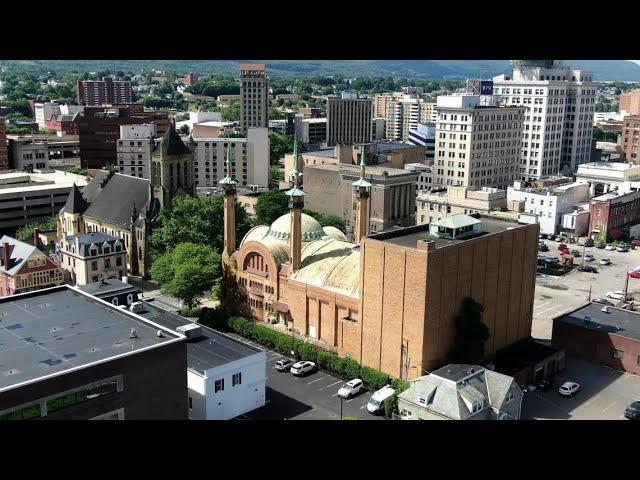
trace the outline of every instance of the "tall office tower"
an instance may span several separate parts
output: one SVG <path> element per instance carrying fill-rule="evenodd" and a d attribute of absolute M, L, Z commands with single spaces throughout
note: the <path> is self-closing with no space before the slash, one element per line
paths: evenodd
<path fill-rule="evenodd" d="M 8 152 L 8 146 L 6 136 L 5 120 L 4 117 L 0 117 L 0 171 L 9 169 Z"/>
<path fill-rule="evenodd" d="M 240 92 L 241 98 L 240 127 L 244 132 L 249 128 L 268 128 L 269 88 L 269 79 L 266 75 L 266 64 L 241 64 L 240 80 L 241 84 Z"/>
<path fill-rule="evenodd" d="M 577 70 L 573 70 L 556 60 L 540 60 L 534 61 L 514 60 L 512 73 L 494 77 L 494 95 L 498 96 L 503 105 L 524 106 L 528 108 L 523 128 L 523 141 L 521 155 L 520 176 L 521 180 L 533 180 L 555 175 L 575 172 L 580 164 L 589 162 L 591 154 L 592 130 L 596 93 L 596 85 L 592 80 L 592 73 Z"/>
<path fill-rule="evenodd" d="M 349 93 L 344 92 L 340 97 L 327 97 L 327 143 L 329 146 L 339 144 L 351 144 L 371 141 L 372 125 L 372 106 L 373 102 L 371 98 L 358 98 L 357 93 Z"/>
<path fill-rule="evenodd" d="M 436 126 L 436 149 L 433 179 L 434 186 L 496 187 L 505 189 L 519 176 L 520 154 L 525 108 L 516 106 L 504 106 L 482 105 L 480 95 L 452 95 L 438 97 L 437 107 L 439 117 Z"/>
<path fill-rule="evenodd" d="M 104 104 L 130 104 L 134 102 L 134 97 L 131 82 L 125 81 L 115 81 L 110 77 L 104 77 L 102 81 L 90 81 L 86 80 L 77 82 L 77 96 L 79 105 L 92 106 L 98 106 Z"/>
<path fill-rule="evenodd" d="M 401 98 L 394 98 L 391 102 L 388 108 L 387 123 L 387 137 L 392 140 L 408 141 L 409 131 L 417 129 L 418 124 L 434 123 L 437 118 L 435 103 L 427 102 L 423 99 L 408 95 Z"/>

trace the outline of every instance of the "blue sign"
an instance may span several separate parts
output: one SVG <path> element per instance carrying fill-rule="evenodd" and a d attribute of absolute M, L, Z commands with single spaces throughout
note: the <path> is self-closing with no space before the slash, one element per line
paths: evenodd
<path fill-rule="evenodd" d="M 480 95 L 493 95 L 493 81 L 481 81 L 480 86 Z"/>

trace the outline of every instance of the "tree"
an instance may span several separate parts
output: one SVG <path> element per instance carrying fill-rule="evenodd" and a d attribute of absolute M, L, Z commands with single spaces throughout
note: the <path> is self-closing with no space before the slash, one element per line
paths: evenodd
<path fill-rule="evenodd" d="M 284 116 L 278 109 L 274 108 L 270 108 L 268 114 L 269 119 L 282 119 L 285 117 Z"/>
<path fill-rule="evenodd" d="M 282 170 L 277 166 L 275 165 L 271 165 L 270 170 L 269 178 L 273 180 L 282 180 L 284 179 L 284 175 Z"/>
<path fill-rule="evenodd" d="M 285 136 L 275 132 L 271 132 L 269 135 L 270 159 L 270 164 L 273 165 L 278 164 L 279 160 L 284 157 L 285 154 L 292 153 L 294 149 L 294 135 Z M 298 139 L 298 152 L 303 152 L 303 143 Z"/>
<path fill-rule="evenodd" d="M 224 121 L 232 122 L 240 120 L 240 108 L 237 102 L 232 101 L 227 108 L 221 109 L 221 119 Z"/>
<path fill-rule="evenodd" d="M 190 131 L 189 128 L 190 127 L 186 124 L 184 124 L 180 127 L 179 131 L 181 134 L 188 135 Z"/>
<path fill-rule="evenodd" d="M 328 226 L 332 226 L 337 228 L 344 232 L 346 231 L 346 228 L 344 220 L 338 217 L 330 215 L 326 215 L 310 210 L 304 210 L 302 211 L 317 220 L 322 227 Z"/>
<path fill-rule="evenodd" d="M 41 231 L 48 231 L 55 230 L 57 226 L 57 217 L 53 216 L 46 220 L 34 222 L 30 223 L 19 229 L 16 233 L 16 239 L 21 241 L 25 241 L 29 240 L 33 238 L 33 231 L 37 228 Z"/>
<path fill-rule="evenodd" d="M 261 194 L 258 198 L 255 208 L 256 211 L 257 223 L 269 225 L 278 218 L 288 212 L 288 198 L 282 191 L 276 190 L 271 190 Z"/>
<path fill-rule="evenodd" d="M 224 246 L 223 205 L 223 196 L 202 199 L 184 195 L 176 198 L 169 209 L 162 209 L 159 216 L 159 227 L 155 228 L 151 237 L 152 257 L 162 254 L 170 250 L 179 243 L 188 242 L 207 245 L 211 246 L 216 252 L 221 252 Z M 236 202 L 236 241 L 240 241 L 252 226 L 251 220 L 242 206 Z"/>
<path fill-rule="evenodd" d="M 161 285 L 162 291 L 181 300 L 191 309 L 204 294 L 210 289 L 221 274 L 221 257 L 211 246 L 187 242 L 178 244 L 175 248 L 156 258 L 151 268 L 151 277 Z"/>
<path fill-rule="evenodd" d="M 487 326 L 482 322 L 483 307 L 470 297 L 465 297 L 462 302 L 459 312 L 455 319 L 456 333 L 454 344 L 449 353 L 450 362 L 458 363 L 480 363 L 484 358 L 484 344 L 490 335 Z"/>

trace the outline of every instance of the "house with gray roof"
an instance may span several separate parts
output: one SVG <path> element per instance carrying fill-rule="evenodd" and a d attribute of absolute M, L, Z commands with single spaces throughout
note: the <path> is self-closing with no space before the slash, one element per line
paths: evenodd
<path fill-rule="evenodd" d="M 514 378 L 477 365 L 459 364 L 449 364 L 427 375 L 418 378 L 411 382 L 410 388 L 398 395 L 398 406 L 402 420 L 516 420 L 520 418 L 523 393 Z"/>

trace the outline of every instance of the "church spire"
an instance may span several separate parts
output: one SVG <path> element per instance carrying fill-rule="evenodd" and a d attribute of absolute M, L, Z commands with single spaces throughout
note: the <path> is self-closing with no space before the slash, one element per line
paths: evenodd
<path fill-rule="evenodd" d="M 226 162 L 227 176 L 219 181 L 219 185 L 223 188 L 224 192 L 224 247 L 223 256 L 229 258 L 235 252 L 236 244 L 235 233 L 236 235 L 235 214 L 235 206 L 236 186 L 238 182 L 232 177 L 231 154 L 231 144 L 228 143 Z"/>
<path fill-rule="evenodd" d="M 290 253 L 292 272 L 293 274 L 300 268 L 301 260 L 301 243 L 302 238 L 301 229 L 301 213 L 304 206 L 304 197 L 306 194 L 303 189 L 302 184 L 302 175 L 300 171 L 299 156 L 297 149 L 297 142 L 294 137 L 294 162 L 293 183 L 292 188 L 284 193 L 290 198 L 289 203 L 291 214 L 290 243 Z"/>
<path fill-rule="evenodd" d="M 365 180 L 365 169 L 366 165 L 365 150 L 365 145 L 362 145 L 360 167 L 360 179 L 353 184 L 356 190 L 357 206 L 357 214 L 355 238 L 356 243 L 360 244 L 362 238 L 368 234 L 368 214 L 367 210 L 371 184 Z"/>

